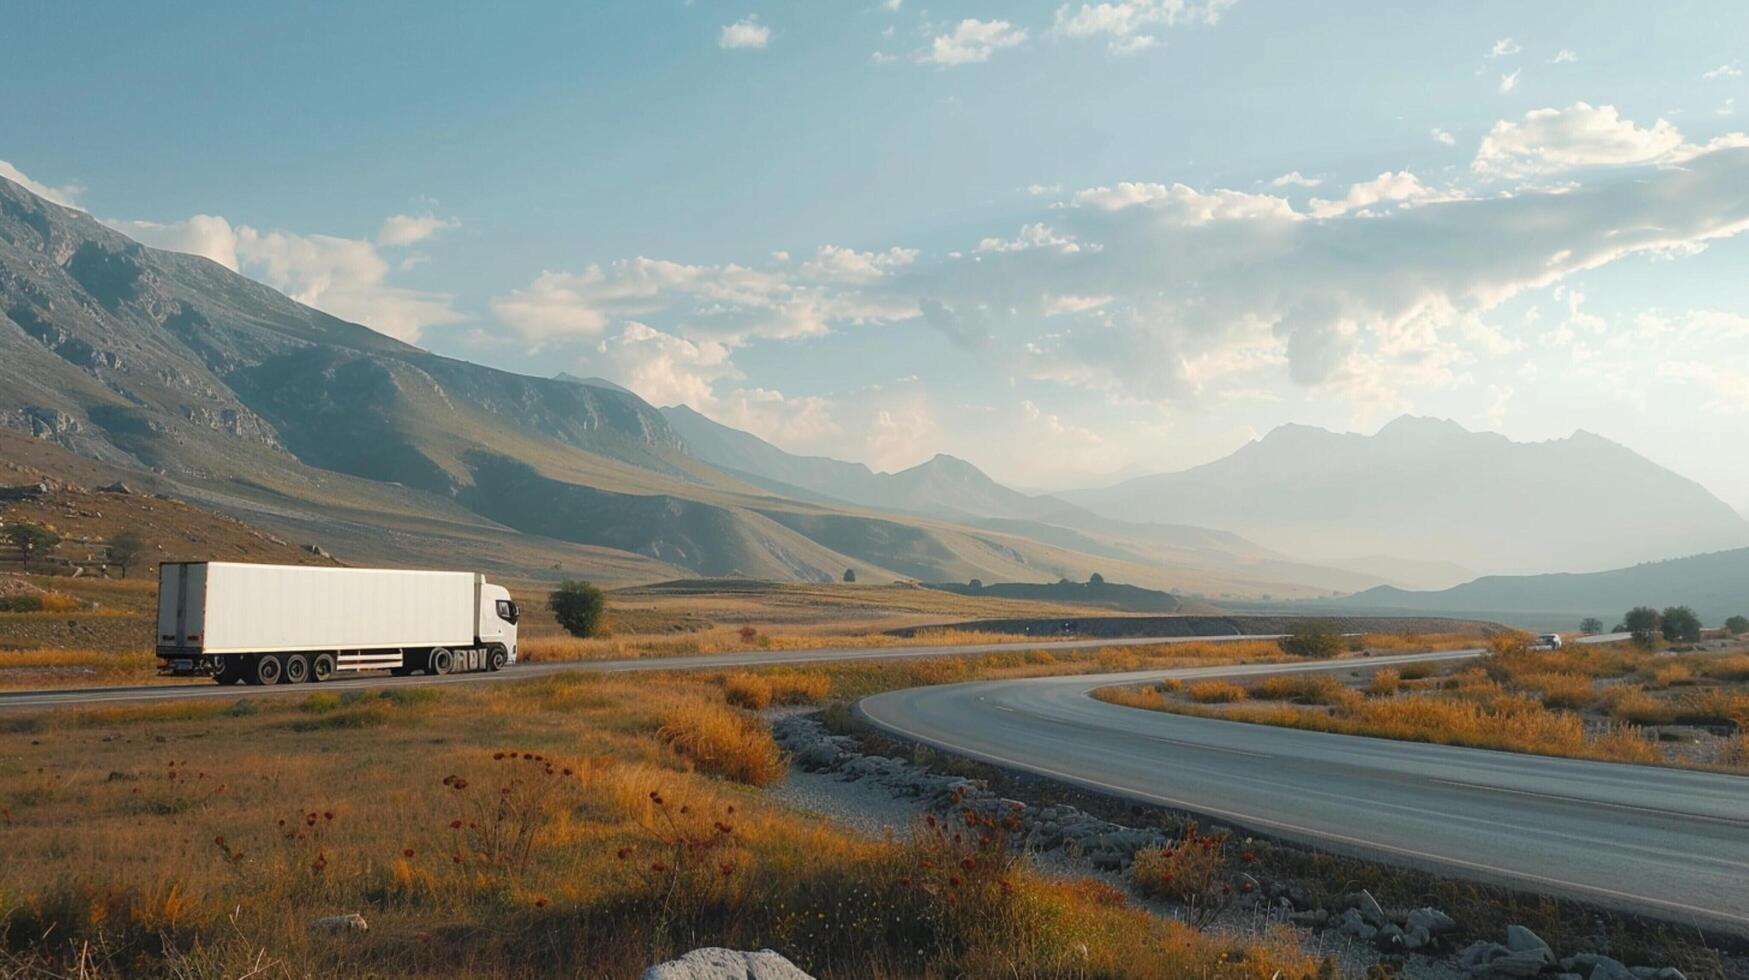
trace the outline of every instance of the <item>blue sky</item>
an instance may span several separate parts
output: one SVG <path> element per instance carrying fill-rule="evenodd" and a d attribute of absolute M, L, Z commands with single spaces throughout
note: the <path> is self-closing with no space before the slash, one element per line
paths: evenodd
<path fill-rule="evenodd" d="M 1586 428 L 1626 443 L 1749 509 L 1749 160 L 1738 134 L 1749 111 L 1749 7 L 1739 3 L 1337 4 L 1131 0 L 1110 3 L 658 2 L 585 4 L 34 4 L 10 13 L 0 172 L 25 178 L 149 243 L 206 254 L 308 302 L 444 353 L 521 371 L 607 375 L 664 404 L 681 401 L 791 448 L 900 467 L 948 450 L 1024 486 L 1073 486 L 1125 468 L 1172 469 L 1213 458 L 1283 421 L 1368 431 L 1405 410 L 1539 440 Z"/>

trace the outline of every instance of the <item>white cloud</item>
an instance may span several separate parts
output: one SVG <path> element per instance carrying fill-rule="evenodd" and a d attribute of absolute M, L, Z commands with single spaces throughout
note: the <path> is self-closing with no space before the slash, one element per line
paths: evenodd
<path fill-rule="evenodd" d="M 1072 236 L 1060 234 L 1043 222 L 1024 225 L 1015 239 L 987 237 L 981 240 L 975 251 L 982 253 L 995 252 L 1012 252 L 1033 249 L 1050 249 L 1066 254 L 1071 254 L 1081 251 L 1082 245 Z"/>
<path fill-rule="evenodd" d="M 1483 141 L 1471 166 L 1476 173 L 1521 176 L 1549 174 L 1582 167 L 1635 165 L 1672 160 L 1684 149 L 1683 137 L 1674 125 L 1662 118 L 1645 128 L 1621 117 L 1614 105 L 1595 106 L 1580 101 L 1564 109 L 1546 108 L 1529 111 L 1521 121 L 1497 121 Z"/>
<path fill-rule="evenodd" d="M 171 223 L 108 220 L 104 222 L 147 245 L 199 255 L 270 285 L 299 302 L 407 342 L 417 342 L 425 328 L 463 320 L 447 295 L 410 290 L 388 284 L 390 265 L 370 240 L 275 231 L 263 232 L 247 225 L 233 225 L 221 216 L 198 214 L 184 221 Z"/>
<path fill-rule="evenodd" d="M 378 234 L 378 244 L 390 247 L 406 246 L 423 241 L 444 230 L 459 227 L 460 222 L 453 218 L 438 218 L 429 212 L 419 215 L 398 214 L 385 219 Z"/>
<path fill-rule="evenodd" d="M 631 320 L 615 336 L 603 340 L 596 349 L 596 357 L 589 362 L 594 369 L 636 392 L 648 401 L 659 405 L 688 404 L 696 407 L 711 404 L 714 383 L 721 378 L 738 376 L 729 361 L 730 350 L 726 345 L 712 341 L 697 342 L 665 333 Z"/>
<path fill-rule="evenodd" d="M 1271 186 L 1278 188 L 1292 186 L 1311 188 L 1317 187 L 1323 183 L 1322 178 L 1305 176 L 1296 170 L 1277 177 L 1270 182 Z"/>
<path fill-rule="evenodd" d="M 1715 114 L 1721 116 L 1729 116 L 1734 114 L 1736 101 L 1735 97 L 1727 97 L 1715 111 Z"/>
<path fill-rule="evenodd" d="M 719 47 L 726 49 L 763 49 L 767 47 L 771 37 L 770 28 L 758 22 L 756 17 L 750 16 L 731 24 L 721 27 L 718 41 Z"/>
<path fill-rule="evenodd" d="M 1703 73 L 1702 78 L 1708 80 L 1714 80 L 1740 77 L 1743 73 L 1739 61 L 1733 61 L 1729 63 L 1724 64 Z"/>
<path fill-rule="evenodd" d="M 1063 187 L 1059 184 L 1053 184 L 1047 185 L 1034 183 L 1025 188 L 1026 193 L 1030 196 L 1035 196 L 1053 195 L 1059 193 Z"/>
<path fill-rule="evenodd" d="M 1292 219 L 1301 217 L 1284 197 L 1223 189 L 1205 193 L 1181 184 L 1168 185 L 1148 182 L 1121 182 L 1113 187 L 1102 186 L 1076 192 L 1072 197 L 1073 206 L 1106 211 L 1119 211 L 1137 207 L 1148 208 L 1177 223 L 1199 224 L 1221 219 L 1272 216 Z"/>
<path fill-rule="evenodd" d="M 1158 35 L 1152 32 L 1184 25 L 1213 25 L 1232 0 L 1108 0 L 1096 3 L 1065 4 L 1057 8 L 1050 33 L 1052 37 L 1074 39 L 1106 38 L 1109 52 L 1118 55 L 1136 54 L 1160 43 Z"/>
<path fill-rule="evenodd" d="M 985 21 L 969 18 L 961 21 L 951 32 L 935 36 L 929 49 L 920 56 L 920 60 L 945 67 L 986 62 L 996 51 L 1014 47 L 1025 42 L 1029 32 L 1004 20 Z"/>
<path fill-rule="evenodd" d="M 1352 185 L 1344 198 L 1337 200 L 1312 199 L 1308 204 L 1313 217 L 1326 218 L 1368 208 L 1379 203 L 1413 203 L 1456 199 L 1460 195 L 1427 187 L 1410 172 L 1383 172 L 1374 179 Z"/>
<path fill-rule="evenodd" d="M 1438 127 L 1434 127 L 1431 131 L 1430 135 L 1435 141 L 1448 146 L 1455 145 L 1456 141 L 1454 136 L 1448 131 Z"/>
<path fill-rule="evenodd" d="M 0 177 L 10 180 L 20 185 L 33 194 L 51 202 L 65 207 L 81 209 L 76 200 L 86 188 L 76 183 L 71 183 L 55 187 L 33 180 L 8 161 L 0 158 Z"/>
<path fill-rule="evenodd" d="M 1520 44 L 1510 37 L 1504 37 L 1493 43 L 1488 55 L 1488 59 L 1497 59 L 1518 54 L 1522 49 Z"/>
<path fill-rule="evenodd" d="M 1577 53 L 1570 49 L 1562 48 L 1550 60 L 1550 64 L 1567 64 L 1576 63 L 1578 59 Z"/>
<path fill-rule="evenodd" d="M 1515 91 L 1522 68 L 1509 73 L 1503 74 L 1500 77 L 1497 90 L 1500 94 L 1506 94 Z"/>

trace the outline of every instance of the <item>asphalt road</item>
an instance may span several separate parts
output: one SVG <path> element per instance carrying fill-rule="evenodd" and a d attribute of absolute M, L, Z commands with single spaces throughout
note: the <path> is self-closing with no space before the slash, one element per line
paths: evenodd
<path fill-rule="evenodd" d="M 1749 936 L 1749 778 L 1655 767 L 1574 760 L 1295 730 L 1119 707 L 1088 696 L 1097 687 L 1175 677 L 1232 676 L 1331 668 L 1327 662 L 975 682 L 888 692 L 862 700 L 859 710 L 879 728 L 949 751 L 1109 794 L 1195 812 L 1251 830 L 1347 853 L 1570 897 Z M 1474 652 L 1369 658 L 1369 666 L 1473 656 Z"/>
<path fill-rule="evenodd" d="M 102 705 L 131 702 L 303 695 L 315 690 L 336 691 L 406 686 L 465 684 L 520 680 L 571 671 L 612 672 L 678 670 L 832 662 L 893 660 L 1033 650 L 1067 651 L 1199 642 L 1225 642 L 1276 638 L 1271 636 L 1222 635 L 1201 637 L 1121 638 L 923 646 L 900 646 L 861 648 L 826 648 L 786 651 L 756 651 L 724 654 L 593 661 L 521 663 L 500 672 L 398 677 L 380 673 L 341 677 L 316 685 L 222 686 L 205 679 L 188 683 L 102 688 L 80 688 L 0 692 L 0 710 Z"/>

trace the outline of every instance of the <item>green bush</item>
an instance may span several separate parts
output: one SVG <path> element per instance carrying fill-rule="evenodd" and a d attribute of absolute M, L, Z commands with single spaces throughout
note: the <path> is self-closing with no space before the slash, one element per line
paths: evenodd
<path fill-rule="evenodd" d="M 559 624 L 573 636 L 588 637 L 598 635 L 603 625 L 605 610 L 605 596 L 600 589 L 586 581 L 566 579 L 549 595 L 548 604 Z"/>
<path fill-rule="evenodd" d="M 1657 609 L 1646 606 L 1638 606 L 1629 611 L 1624 618 L 1623 625 L 1626 631 L 1631 633 L 1634 643 L 1649 650 L 1654 646 L 1662 624 L 1662 616 Z"/>
<path fill-rule="evenodd" d="M 1702 624 L 1698 616 L 1689 606 L 1674 606 L 1664 609 L 1661 616 L 1661 631 L 1667 641 L 1673 643 L 1689 643 L 1698 642 L 1701 637 Z"/>
<path fill-rule="evenodd" d="M 14 613 L 35 612 L 40 611 L 43 607 L 41 595 L 31 594 L 21 594 L 12 596 L 0 596 L 0 612 Z"/>
<path fill-rule="evenodd" d="M 1734 636 L 1742 635 L 1749 632 L 1749 618 L 1742 615 L 1733 615 L 1725 620 L 1724 625 L 1727 631 Z"/>
<path fill-rule="evenodd" d="M 1330 622 L 1318 620 L 1303 620 L 1293 624 L 1288 635 L 1279 641 L 1282 650 L 1291 655 L 1319 659 L 1335 657 L 1343 651 L 1345 645 L 1343 636 Z"/>

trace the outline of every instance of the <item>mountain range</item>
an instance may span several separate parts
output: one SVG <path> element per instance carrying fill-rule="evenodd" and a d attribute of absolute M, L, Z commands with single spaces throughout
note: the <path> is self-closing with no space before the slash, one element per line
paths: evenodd
<path fill-rule="evenodd" d="M 1575 628 L 1582 617 L 1595 616 L 1603 620 L 1606 628 L 1619 622 L 1626 610 L 1641 604 L 1661 608 L 1679 604 L 1692 606 L 1707 625 L 1716 626 L 1732 615 L 1749 615 L 1749 547 L 1590 573 L 1561 573 L 1521 576 L 1487 576 L 1449 589 L 1417 592 L 1382 586 L 1340 601 L 1343 607 L 1359 611 L 1411 610 L 1519 622 L 1533 628 Z"/>
<path fill-rule="evenodd" d="M 1302 598 L 1358 592 L 1384 583 L 1426 588 L 1469 578 L 1467 569 L 1588 567 L 1744 544 L 1749 524 L 1693 484 L 1593 435 L 1530 446 L 1428 420 L 1402 419 L 1371 438 L 1288 425 L 1216 464 L 1072 494 L 1025 494 L 997 482 L 970 463 L 945 454 L 894 474 L 824 457 L 798 456 L 683 407 L 657 409 L 627 389 L 599 378 L 522 376 L 434 354 L 310 308 L 204 258 L 144 247 L 80 211 L 47 202 L 0 178 L 0 427 L 148 479 L 149 486 L 367 562 L 462 564 L 511 575 L 585 574 L 612 583 L 705 575 L 833 581 L 852 569 L 862 581 L 1080 582 L 1097 570 L 1113 581 L 1208 598 Z"/>
<path fill-rule="evenodd" d="M 1522 444 L 1495 433 L 1469 431 L 1452 421 L 1404 416 L 1369 436 L 1298 425 L 1284 425 L 1224 458 L 1183 471 L 1139 478 L 1110 487 L 1060 494 L 1066 500 L 1110 517 L 1142 521 L 1162 518 L 1225 529 L 1313 561 L 1338 564 L 1435 559 L 1486 572 L 1590 571 L 1749 545 L 1749 522 L 1702 487 L 1605 438 L 1581 430 L 1564 439 Z"/>
<path fill-rule="evenodd" d="M 1097 570 L 1116 580 L 1159 589 L 1308 595 L 1373 584 L 1380 580 L 1283 563 L 1315 584 L 1278 580 L 1238 566 L 1215 568 L 1179 552 L 1047 526 L 980 526 L 966 517 L 992 506 L 996 524 L 1027 514 L 1020 495 L 995 485 L 971 468 L 944 464 L 896 481 L 879 509 L 861 496 L 778 489 L 750 463 L 733 472 L 711 465 L 660 412 L 629 391 L 598 379 L 528 377 L 440 356 L 309 308 L 204 258 L 147 248 L 80 211 L 54 204 L 0 178 L 0 426 L 152 478 L 153 487 L 365 561 L 463 564 L 512 574 L 587 574 L 611 581 L 730 575 L 777 579 L 834 580 L 854 568 L 860 580 L 1080 581 Z M 953 507 L 932 504 L 972 490 L 988 496 Z"/>

